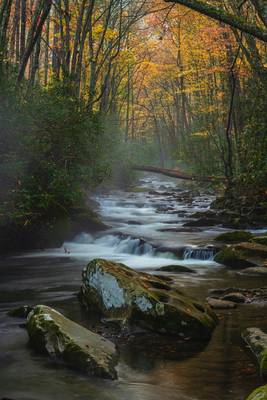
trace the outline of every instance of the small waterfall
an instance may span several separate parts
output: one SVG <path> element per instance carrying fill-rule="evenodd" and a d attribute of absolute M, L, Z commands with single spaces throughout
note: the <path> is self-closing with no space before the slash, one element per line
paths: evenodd
<path fill-rule="evenodd" d="M 143 239 L 139 238 L 135 238 L 130 236 L 118 235 L 106 235 L 97 239 L 93 239 L 91 235 L 86 234 L 82 234 L 75 238 L 75 243 L 83 245 L 100 245 L 104 248 L 108 248 L 117 253 L 137 255 L 149 255 L 154 256 L 155 251 L 152 245 L 148 243 Z"/>
<path fill-rule="evenodd" d="M 116 249 L 119 253 L 124 253 L 136 255 L 152 255 L 154 254 L 154 250 L 152 246 L 144 241 L 143 239 L 128 237 L 129 238 L 121 239 L 119 243 L 117 244 Z"/>
<path fill-rule="evenodd" d="M 187 260 L 190 259 L 196 259 L 206 261 L 211 261 L 213 260 L 216 253 L 216 249 L 207 247 L 205 248 L 194 248 L 190 247 L 185 249 L 183 255 L 183 259 Z"/>

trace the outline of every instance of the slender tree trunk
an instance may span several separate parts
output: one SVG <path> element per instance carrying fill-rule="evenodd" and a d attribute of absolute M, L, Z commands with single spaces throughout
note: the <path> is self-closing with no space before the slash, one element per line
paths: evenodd
<path fill-rule="evenodd" d="M 21 62 L 18 75 L 17 81 L 19 82 L 23 79 L 26 67 L 29 59 L 33 51 L 35 45 L 42 32 L 42 29 L 49 14 L 52 4 L 52 0 L 41 0 L 36 8 L 31 27 L 30 27 L 27 39 L 27 44 Z"/>
<path fill-rule="evenodd" d="M 21 61 L 25 51 L 26 35 L 26 14 L 27 4 L 27 0 L 21 0 L 21 19 L 20 42 L 20 61 Z"/>
<path fill-rule="evenodd" d="M 46 23 L 45 42 L 45 48 L 44 67 L 44 84 L 46 87 L 48 83 L 49 71 L 49 51 L 50 33 L 50 16 L 48 16 L 47 19 Z"/>

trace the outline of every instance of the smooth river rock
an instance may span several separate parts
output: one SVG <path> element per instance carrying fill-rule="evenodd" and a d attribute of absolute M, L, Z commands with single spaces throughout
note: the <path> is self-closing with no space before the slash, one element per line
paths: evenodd
<path fill-rule="evenodd" d="M 253 236 L 250 232 L 246 231 L 229 231 L 231 232 L 226 232 L 219 235 L 215 238 L 215 241 L 232 244 L 233 243 L 247 242 L 253 238 Z"/>
<path fill-rule="evenodd" d="M 262 331 L 261 329 L 257 328 L 248 328 L 242 332 L 242 337 L 249 347 L 254 355 L 255 355 L 258 361 L 260 369 L 260 374 L 266 376 L 267 374 L 267 334 Z"/>
<path fill-rule="evenodd" d="M 179 265 L 167 265 L 169 266 L 164 266 L 159 268 L 158 271 L 166 272 L 177 273 L 189 273 L 193 274 L 197 272 L 194 270 L 185 266 Z"/>
<path fill-rule="evenodd" d="M 255 262 L 250 260 L 243 252 L 232 245 L 233 246 L 228 246 L 223 249 L 216 254 L 214 258 L 214 261 L 218 263 L 226 266 L 232 269 L 243 269 L 257 266 Z"/>
<path fill-rule="evenodd" d="M 223 310 L 228 309 L 232 309 L 236 307 L 236 305 L 234 302 L 220 299 L 216 298 L 212 298 L 210 297 L 206 299 L 211 308 L 220 310 L 219 309 Z"/>
<path fill-rule="evenodd" d="M 266 266 L 263 266 L 259 267 L 253 267 L 247 268 L 243 270 L 242 269 L 242 274 L 244 274 L 250 276 L 258 276 L 267 277 L 267 268 Z"/>
<path fill-rule="evenodd" d="M 222 300 L 230 301 L 236 303 L 245 303 L 246 301 L 246 296 L 241 293 L 237 292 L 230 292 L 223 296 Z"/>
<path fill-rule="evenodd" d="M 87 267 L 83 269 L 82 280 L 83 283 L 81 288 L 79 297 L 82 304 L 89 310 L 98 310 L 104 317 L 121 319 L 126 323 L 136 325 L 151 331 L 182 337 L 186 335 L 188 337 L 200 339 L 206 338 L 210 336 L 217 322 L 217 317 L 207 304 L 202 304 L 196 300 L 186 295 L 179 290 L 160 278 L 144 273 L 138 272 L 124 265 L 101 259 L 95 259 L 89 263 Z"/>
<path fill-rule="evenodd" d="M 89 330 L 65 317 L 57 311 L 49 307 L 42 305 L 37 305 L 28 316 L 26 327 L 29 335 L 31 345 L 39 352 L 48 354 L 52 358 L 76 369 L 88 374 L 88 375 L 111 379 L 117 379 L 117 374 L 115 369 L 118 359 L 118 355 L 114 344 Z"/>

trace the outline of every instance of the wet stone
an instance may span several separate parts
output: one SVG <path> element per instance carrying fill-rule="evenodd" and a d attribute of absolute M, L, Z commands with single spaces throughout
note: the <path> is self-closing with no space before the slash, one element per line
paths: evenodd
<path fill-rule="evenodd" d="M 214 309 L 218 309 L 223 310 L 228 309 L 232 309 L 236 308 L 236 304 L 235 303 L 231 301 L 223 300 L 217 298 L 213 298 L 209 297 L 207 300 L 208 304 Z"/>

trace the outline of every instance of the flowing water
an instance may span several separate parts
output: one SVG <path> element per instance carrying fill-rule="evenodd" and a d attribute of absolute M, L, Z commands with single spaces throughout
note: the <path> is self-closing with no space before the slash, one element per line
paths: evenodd
<path fill-rule="evenodd" d="M 195 270 L 196 274 L 180 274 L 175 276 L 175 282 L 189 294 L 204 300 L 209 289 L 229 286 L 250 287 L 263 287 L 262 278 L 245 278 L 218 265 L 213 260 L 215 250 L 212 240 L 223 229 L 219 226 L 208 228 L 191 228 L 182 226 L 191 219 L 193 213 L 206 211 L 214 197 L 199 193 L 192 198 L 182 182 L 145 174 L 140 183 L 141 188 L 137 193 L 120 191 L 95 195 L 103 220 L 110 228 L 106 231 L 94 236 L 82 232 L 72 241 L 64 244 L 62 248 L 7 257 L 0 260 L 0 398 L 48 400 L 56 399 L 125 400 L 237 400 L 243 400 L 261 381 L 250 355 L 240 340 L 240 330 L 254 325 L 267 330 L 266 305 L 241 305 L 235 310 L 220 312 L 220 325 L 216 329 L 210 342 L 202 349 L 183 349 L 172 357 L 167 353 L 155 354 L 152 342 L 144 343 L 126 344 L 120 348 L 121 356 L 118 368 L 119 380 L 114 382 L 87 377 L 59 365 L 54 365 L 50 359 L 37 355 L 28 347 L 27 334 L 19 325 L 21 321 L 7 317 L 6 311 L 20 305 L 43 303 L 53 306 L 69 317 L 86 326 L 88 322 L 81 311 L 76 297 L 81 281 L 81 270 L 91 258 L 100 257 L 122 262 L 133 268 L 153 273 L 161 266 L 178 264 L 188 266 Z"/>

